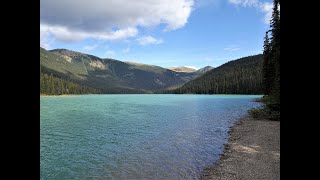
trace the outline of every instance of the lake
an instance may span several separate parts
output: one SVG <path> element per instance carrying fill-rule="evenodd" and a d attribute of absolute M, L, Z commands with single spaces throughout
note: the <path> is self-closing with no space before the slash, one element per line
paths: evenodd
<path fill-rule="evenodd" d="M 217 161 L 228 138 L 228 129 L 251 108 L 261 105 L 253 100 L 262 96 L 258 95 L 151 95 L 90 95 L 68 96 L 40 96 L 40 179 L 155 179 L 198 179 L 203 169 Z"/>

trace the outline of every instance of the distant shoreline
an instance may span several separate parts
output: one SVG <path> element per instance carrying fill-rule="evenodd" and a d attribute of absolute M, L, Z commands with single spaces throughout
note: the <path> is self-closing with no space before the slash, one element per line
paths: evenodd
<path fill-rule="evenodd" d="M 130 93 L 125 94 L 121 94 L 111 93 L 113 94 L 109 93 L 111 94 L 70 94 L 54 95 L 40 94 L 40 96 L 58 96 L 56 97 L 63 96 L 72 96 L 89 95 L 129 95 L 127 94 L 134 95 L 143 95 L 143 93 L 139 93 L 135 94 L 134 93 L 130 94 Z M 249 95 L 258 96 L 262 96 L 264 95 L 256 94 L 171 94 L 174 95 Z M 146 93 L 144 94 L 151 95 L 149 94 L 158 95 L 170 95 L 167 93 L 162 94 L 154 93 Z M 258 99 L 256 102 L 260 102 Z"/>
<path fill-rule="evenodd" d="M 93 94 L 66 94 L 58 95 L 54 95 L 40 94 L 40 98 L 41 96 L 48 97 L 57 97 L 68 96 L 72 96 L 87 95 L 95 95 Z"/>
<path fill-rule="evenodd" d="M 210 179 L 230 180 L 231 179 L 258 179 L 275 180 L 280 179 L 280 121 L 261 120 L 255 119 L 250 116 L 243 117 L 233 126 L 229 132 L 229 138 L 223 153 L 217 163 L 204 169 L 201 179 L 205 180 Z"/>

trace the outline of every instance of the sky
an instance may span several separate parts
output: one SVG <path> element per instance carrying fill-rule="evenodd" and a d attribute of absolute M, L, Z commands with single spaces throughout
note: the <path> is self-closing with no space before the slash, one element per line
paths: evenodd
<path fill-rule="evenodd" d="M 265 33 L 269 29 L 269 23 L 272 11 L 272 0 L 133 0 L 42 0 L 40 4 L 40 46 L 48 50 L 62 48 L 94 55 L 103 58 L 111 58 L 123 61 L 128 61 L 161 66 L 163 67 L 182 66 L 192 67 L 197 69 L 206 66 L 217 67 L 231 60 L 251 55 L 262 53 Z"/>

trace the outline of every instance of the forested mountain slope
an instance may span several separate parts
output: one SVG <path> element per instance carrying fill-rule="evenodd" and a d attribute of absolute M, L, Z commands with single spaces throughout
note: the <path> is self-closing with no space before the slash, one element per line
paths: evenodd
<path fill-rule="evenodd" d="M 261 54 L 258 55 L 250 56 L 231 61 L 220 66 L 193 80 L 185 84 L 181 87 L 171 92 L 174 93 L 182 93 L 205 94 L 262 94 L 263 91 L 262 86 L 262 68 L 263 58 Z"/>
<path fill-rule="evenodd" d="M 157 66 L 135 63 L 124 62 L 108 58 L 104 59 L 91 55 L 64 49 L 57 49 L 48 51 L 40 47 L 40 72 L 57 78 L 72 82 L 81 86 L 95 89 L 103 93 L 151 93 L 157 90 L 162 90 L 176 86 L 180 86 L 204 73 L 205 72 L 193 72 L 189 73 L 185 72 L 177 72 Z"/>

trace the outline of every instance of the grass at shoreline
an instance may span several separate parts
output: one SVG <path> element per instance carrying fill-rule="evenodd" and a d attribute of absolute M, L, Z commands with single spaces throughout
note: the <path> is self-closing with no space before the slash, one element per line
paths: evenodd
<path fill-rule="evenodd" d="M 263 96 L 262 98 L 255 100 L 258 102 L 264 103 L 263 104 L 261 107 L 250 109 L 248 112 L 253 118 L 258 119 L 265 119 L 277 121 L 280 121 L 280 104 L 276 103 L 276 102 L 273 97 L 267 96 Z"/>

